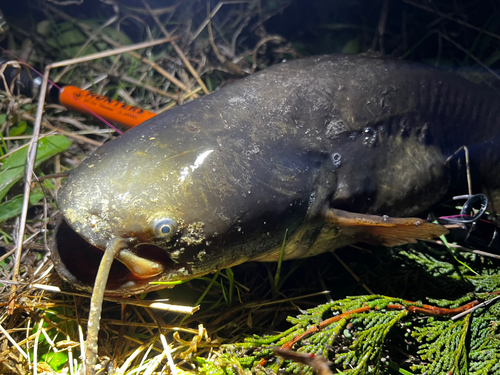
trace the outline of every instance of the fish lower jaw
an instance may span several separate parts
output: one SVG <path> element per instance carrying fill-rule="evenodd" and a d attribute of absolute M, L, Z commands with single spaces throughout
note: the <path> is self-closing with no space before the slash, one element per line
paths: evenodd
<path fill-rule="evenodd" d="M 133 274 L 136 278 L 143 279 L 148 279 L 158 275 L 164 272 L 164 266 L 160 262 L 140 257 L 136 254 L 128 249 L 124 249 L 117 254 L 115 258 L 126 266 Z"/>

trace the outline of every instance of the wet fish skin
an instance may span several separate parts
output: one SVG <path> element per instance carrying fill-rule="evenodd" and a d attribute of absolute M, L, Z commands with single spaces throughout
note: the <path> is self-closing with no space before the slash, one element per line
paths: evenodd
<path fill-rule="evenodd" d="M 471 148 L 471 165 L 476 184 L 487 188 L 494 206 L 498 209 L 500 177 L 491 171 L 500 161 L 498 149 L 499 115 L 498 96 L 456 75 L 402 61 L 359 56 L 321 56 L 292 61 L 269 68 L 204 97 L 157 116 L 100 148 L 72 173 L 58 194 L 58 203 L 65 220 L 58 232 L 53 248 L 56 267 L 65 278 L 83 289 L 89 289 L 90 281 L 83 282 L 74 277 L 74 267 L 68 272 L 67 259 L 76 259 L 76 251 L 62 256 L 65 237 L 80 241 L 71 231 L 70 227 L 92 245 L 104 250 L 112 238 L 121 237 L 130 240 L 129 254 L 123 254 L 123 262 L 129 265 L 143 258 L 147 267 L 158 264 L 158 275 L 131 275 L 121 268 L 108 285 L 110 294 L 138 293 L 152 288 L 148 281 L 188 279 L 251 260 L 272 260 L 288 229 L 287 258 L 303 257 L 334 249 L 362 239 L 325 220 L 326 211 L 337 208 L 364 214 L 406 216 L 419 214 L 444 198 L 455 180 L 461 180 L 445 160 L 464 144 Z M 162 238 L 155 229 L 162 220 L 172 224 L 172 235 Z M 86 255 L 95 251 L 82 242 Z"/>

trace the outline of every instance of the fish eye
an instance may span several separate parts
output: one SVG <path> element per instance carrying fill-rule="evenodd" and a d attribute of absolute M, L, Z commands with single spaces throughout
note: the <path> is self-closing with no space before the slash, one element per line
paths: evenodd
<path fill-rule="evenodd" d="M 172 236 L 176 233 L 177 229 L 177 223 L 176 221 L 169 218 L 163 218 L 155 221 L 153 225 L 153 230 L 156 237 L 161 238 L 167 238 Z"/>

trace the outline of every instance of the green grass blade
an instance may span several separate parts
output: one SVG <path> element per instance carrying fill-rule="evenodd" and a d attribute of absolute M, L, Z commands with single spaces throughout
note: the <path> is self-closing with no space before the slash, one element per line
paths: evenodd
<path fill-rule="evenodd" d="M 28 147 L 24 147 L 11 154 L 0 169 L 0 200 L 3 199 L 12 186 L 22 178 L 24 173 L 25 163 L 28 151 Z M 51 157 L 67 149 L 71 145 L 71 141 L 66 137 L 62 135 L 56 135 L 42 138 L 38 141 L 38 146 L 37 155 L 35 163 L 35 168 L 43 162 L 47 160 Z"/>

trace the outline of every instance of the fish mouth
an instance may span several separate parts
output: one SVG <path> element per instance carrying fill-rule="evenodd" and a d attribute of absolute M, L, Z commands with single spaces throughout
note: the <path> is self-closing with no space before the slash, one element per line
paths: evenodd
<path fill-rule="evenodd" d="M 54 266 L 61 277 L 78 289 L 92 292 L 93 286 L 104 251 L 88 242 L 71 228 L 64 218 L 60 217 L 55 228 L 50 249 Z M 161 266 L 162 272 L 149 277 L 139 276 L 117 260 L 113 262 L 106 286 L 106 295 L 125 295 L 138 294 L 165 288 L 165 285 L 150 284 L 151 282 L 168 280 L 170 272 L 174 273 L 180 266 L 175 264 L 165 251 L 153 244 L 142 244 L 134 248 L 134 255 L 139 258 L 154 262 Z"/>

